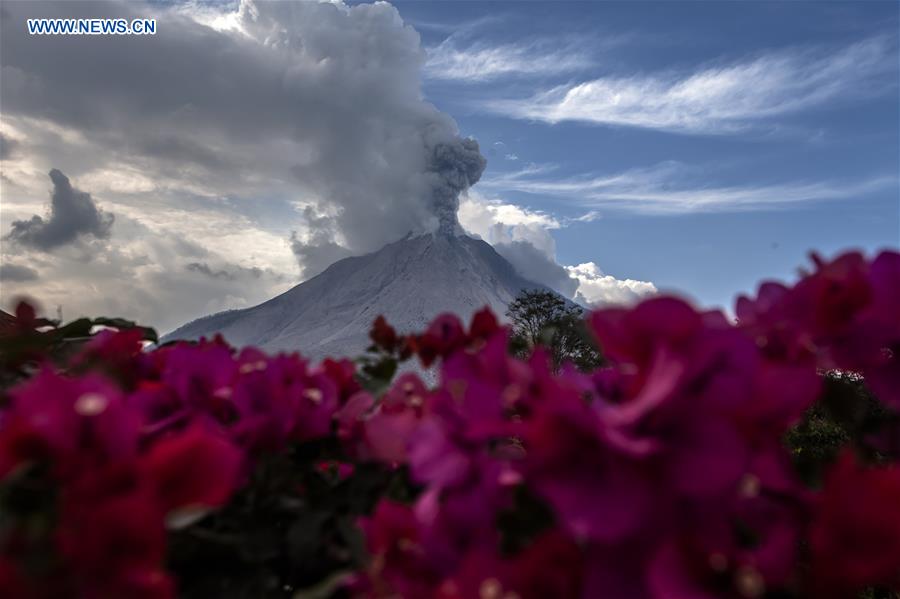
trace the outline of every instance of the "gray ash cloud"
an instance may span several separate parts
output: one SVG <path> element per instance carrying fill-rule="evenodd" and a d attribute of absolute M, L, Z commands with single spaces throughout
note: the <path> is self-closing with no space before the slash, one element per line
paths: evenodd
<path fill-rule="evenodd" d="M 68 178 L 59 169 L 53 169 L 48 173 L 53 185 L 50 208 L 47 218 L 35 215 L 28 220 L 13 221 L 8 238 L 22 245 L 31 247 L 44 251 L 48 251 L 73 242 L 82 236 L 91 236 L 102 239 L 108 237 L 114 221 L 114 215 L 106 213 L 99 209 L 89 193 L 74 188 Z"/>

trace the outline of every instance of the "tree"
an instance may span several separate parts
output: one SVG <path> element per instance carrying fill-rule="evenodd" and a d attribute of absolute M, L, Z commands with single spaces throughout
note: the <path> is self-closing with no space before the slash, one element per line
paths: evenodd
<path fill-rule="evenodd" d="M 534 346 L 542 346 L 548 350 L 555 369 L 568 360 L 581 370 L 590 371 L 602 364 L 603 359 L 585 327 L 583 310 L 552 291 L 538 290 L 525 290 L 511 302 L 506 313 L 513 325 L 512 346 L 513 352 L 521 356 L 527 354 Z"/>

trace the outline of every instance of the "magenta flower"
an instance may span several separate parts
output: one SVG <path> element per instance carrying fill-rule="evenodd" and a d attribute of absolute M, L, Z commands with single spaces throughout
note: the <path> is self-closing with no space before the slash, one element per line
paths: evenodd
<path fill-rule="evenodd" d="M 306 440 L 323 437 L 331 433 L 333 418 L 339 403 L 337 386 L 322 372 L 310 372 L 306 362 L 295 355 L 270 358 L 256 349 L 244 349 L 237 360 L 238 375 L 229 387 L 228 397 L 236 409 L 235 435 L 245 446 L 253 448 L 278 449 L 289 439 Z"/>
<path fill-rule="evenodd" d="M 124 404 L 120 391 L 105 379 L 96 375 L 88 375 L 79 379 L 66 378 L 46 368 L 33 378 L 10 391 L 11 404 L 4 413 L 0 435 L 0 476 L 6 476 L 13 468 L 31 461 L 49 460 L 58 476 L 64 478 L 80 474 L 81 469 L 113 459 L 127 459 L 135 454 L 137 448 L 139 420 Z"/>
<path fill-rule="evenodd" d="M 186 515 L 195 515 L 224 504 L 238 485 L 242 471 L 243 455 L 238 448 L 220 436 L 209 433 L 198 427 L 193 427 L 184 431 L 158 440 L 141 460 L 142 471 L 154 490 L 160 507 L 173 520 Z"/>
<path fill-rule="evenodd" d="M 162 507 L 158 501 L 151 482 L 140 475 L 140 471 L 133 464 L 119 463 L 82 473 L 81 477 L 67 488 L 62 498 L 63 507 L 57 532 L 57 547 L 70 573 L 69 582 L 76 587 L 70 590 L 71 595 L 100 597 L 125 596 L 174 597 L 172 581 L 160 569 L 165 553 L 165 532 Z"/>
<path fill-rule="evenodd" d="M 609 428 L 608 439 L 623 451 L 647 461 L 647 466 L 658 469 L 668 488 L 692 497 L 711 496 L 725 491 L 735 484 L 745 468 L 748 453 L 734 412 L 751 401 L 758 358 L 752 342 L 718 316 L 698 313 L 680 300 L 662 297 L 645 301 L 630 311 L 604 310 L 593 313 L 591 322 L 602 346 L 608 348 L 622 379 L 617 384 L 617 394 L 611 401 L 601 402 L 600 417 Z"/>
<path fill-rule="evenodd" d="M 611 444 L 596 413 L 579 398 L 559 398 L 543 406 L 526 422 L 523 435 L 526 452 L 523 468 L 526 481 L 551 504 L 564 525 L 576 538 L 615 541 L 633 533 L 650 519 L 653 498 L 651 479 L 640 463 Z"/>
<path fill-rule="evenodd" d="M 896 465 L 886 468 L 868 469 L 858 464 L 851 453 L 843 455 L 827 478 L 820 504 L 816 510 L 810 538 L 813 564 L 810 585 L 818 597 L 846 597 L 869 585 L 884 585 L 894 587 L 900 583 L 900 519 L 897 508 L 900 498 L 900 469 Z"/>
<path fill-rule="evenodd" d="M 438 599 L 481 599 L 485 597 L 518 597 L 522 599 L 541 599 L 549 597 L 577 597 L 581 595 L 583 559 L 580 549 L 569 537 L 557 530 L 550 530 L 543 533 L 526 548 L 513 556 L 503 557 L 494 552 L 484 549 L 468 554 L 455 575 L 442 582 L 436 594 Z"/>
<path fill-rule="evenodd" d="M 441 580 L 441 575 L 432 568 L 421 542 L 420 528 L 412 509 L 408 506 L 382 499 L 376 507 L 372 516 L 361 521 L 360 525 L 366 536 L 368 549 L 373 558 L 366 581 L 369 596 L 388 596 L 396 594 L 402 597 L 430 597 Z"/>

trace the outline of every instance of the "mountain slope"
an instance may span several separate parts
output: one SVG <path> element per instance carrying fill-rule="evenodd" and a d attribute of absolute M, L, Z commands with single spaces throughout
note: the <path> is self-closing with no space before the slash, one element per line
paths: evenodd
<path fill-rule="evenodd" d="M 544 288 L 519 276 L 511 265 L 486 242 L 464 236 L 424 235 L 395 242 L 374 253 L 337 262 L 318 275 L 263 304 L 251 308 L 220 313 L 193 321 L 165 336 L 163 340 L 194 339 L 220 332 L 234 346 L 254 345 L 269 350 L 298 350 L 312 358 L 320 358 L 328 355 L 351 356 L 360 354 L 368 344 L 368 331 L 375 317 L 382 313 L 401 333 L 420 330 L 437 314 L 450 311 L 464 318 L 486 305 L 502 316 L 508 304 L 522 289 Z"/>

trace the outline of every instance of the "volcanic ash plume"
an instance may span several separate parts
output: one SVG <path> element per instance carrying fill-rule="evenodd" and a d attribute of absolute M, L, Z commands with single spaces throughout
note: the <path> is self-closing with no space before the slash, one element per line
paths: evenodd
<path fill-rule="evenodd" d="M 450 142 L 441 142 L 433 146 L 427 167 L 432 183 L 432 210 L 438 221 L 438 233 L 448 237 L 456 235 L 460 230 L 457 217 L 459 205 L 459 195 L 477 182 L 486 166 L 486 159 L 480 152 L 478 142 L 472 138 L 457 138 Z"/>

